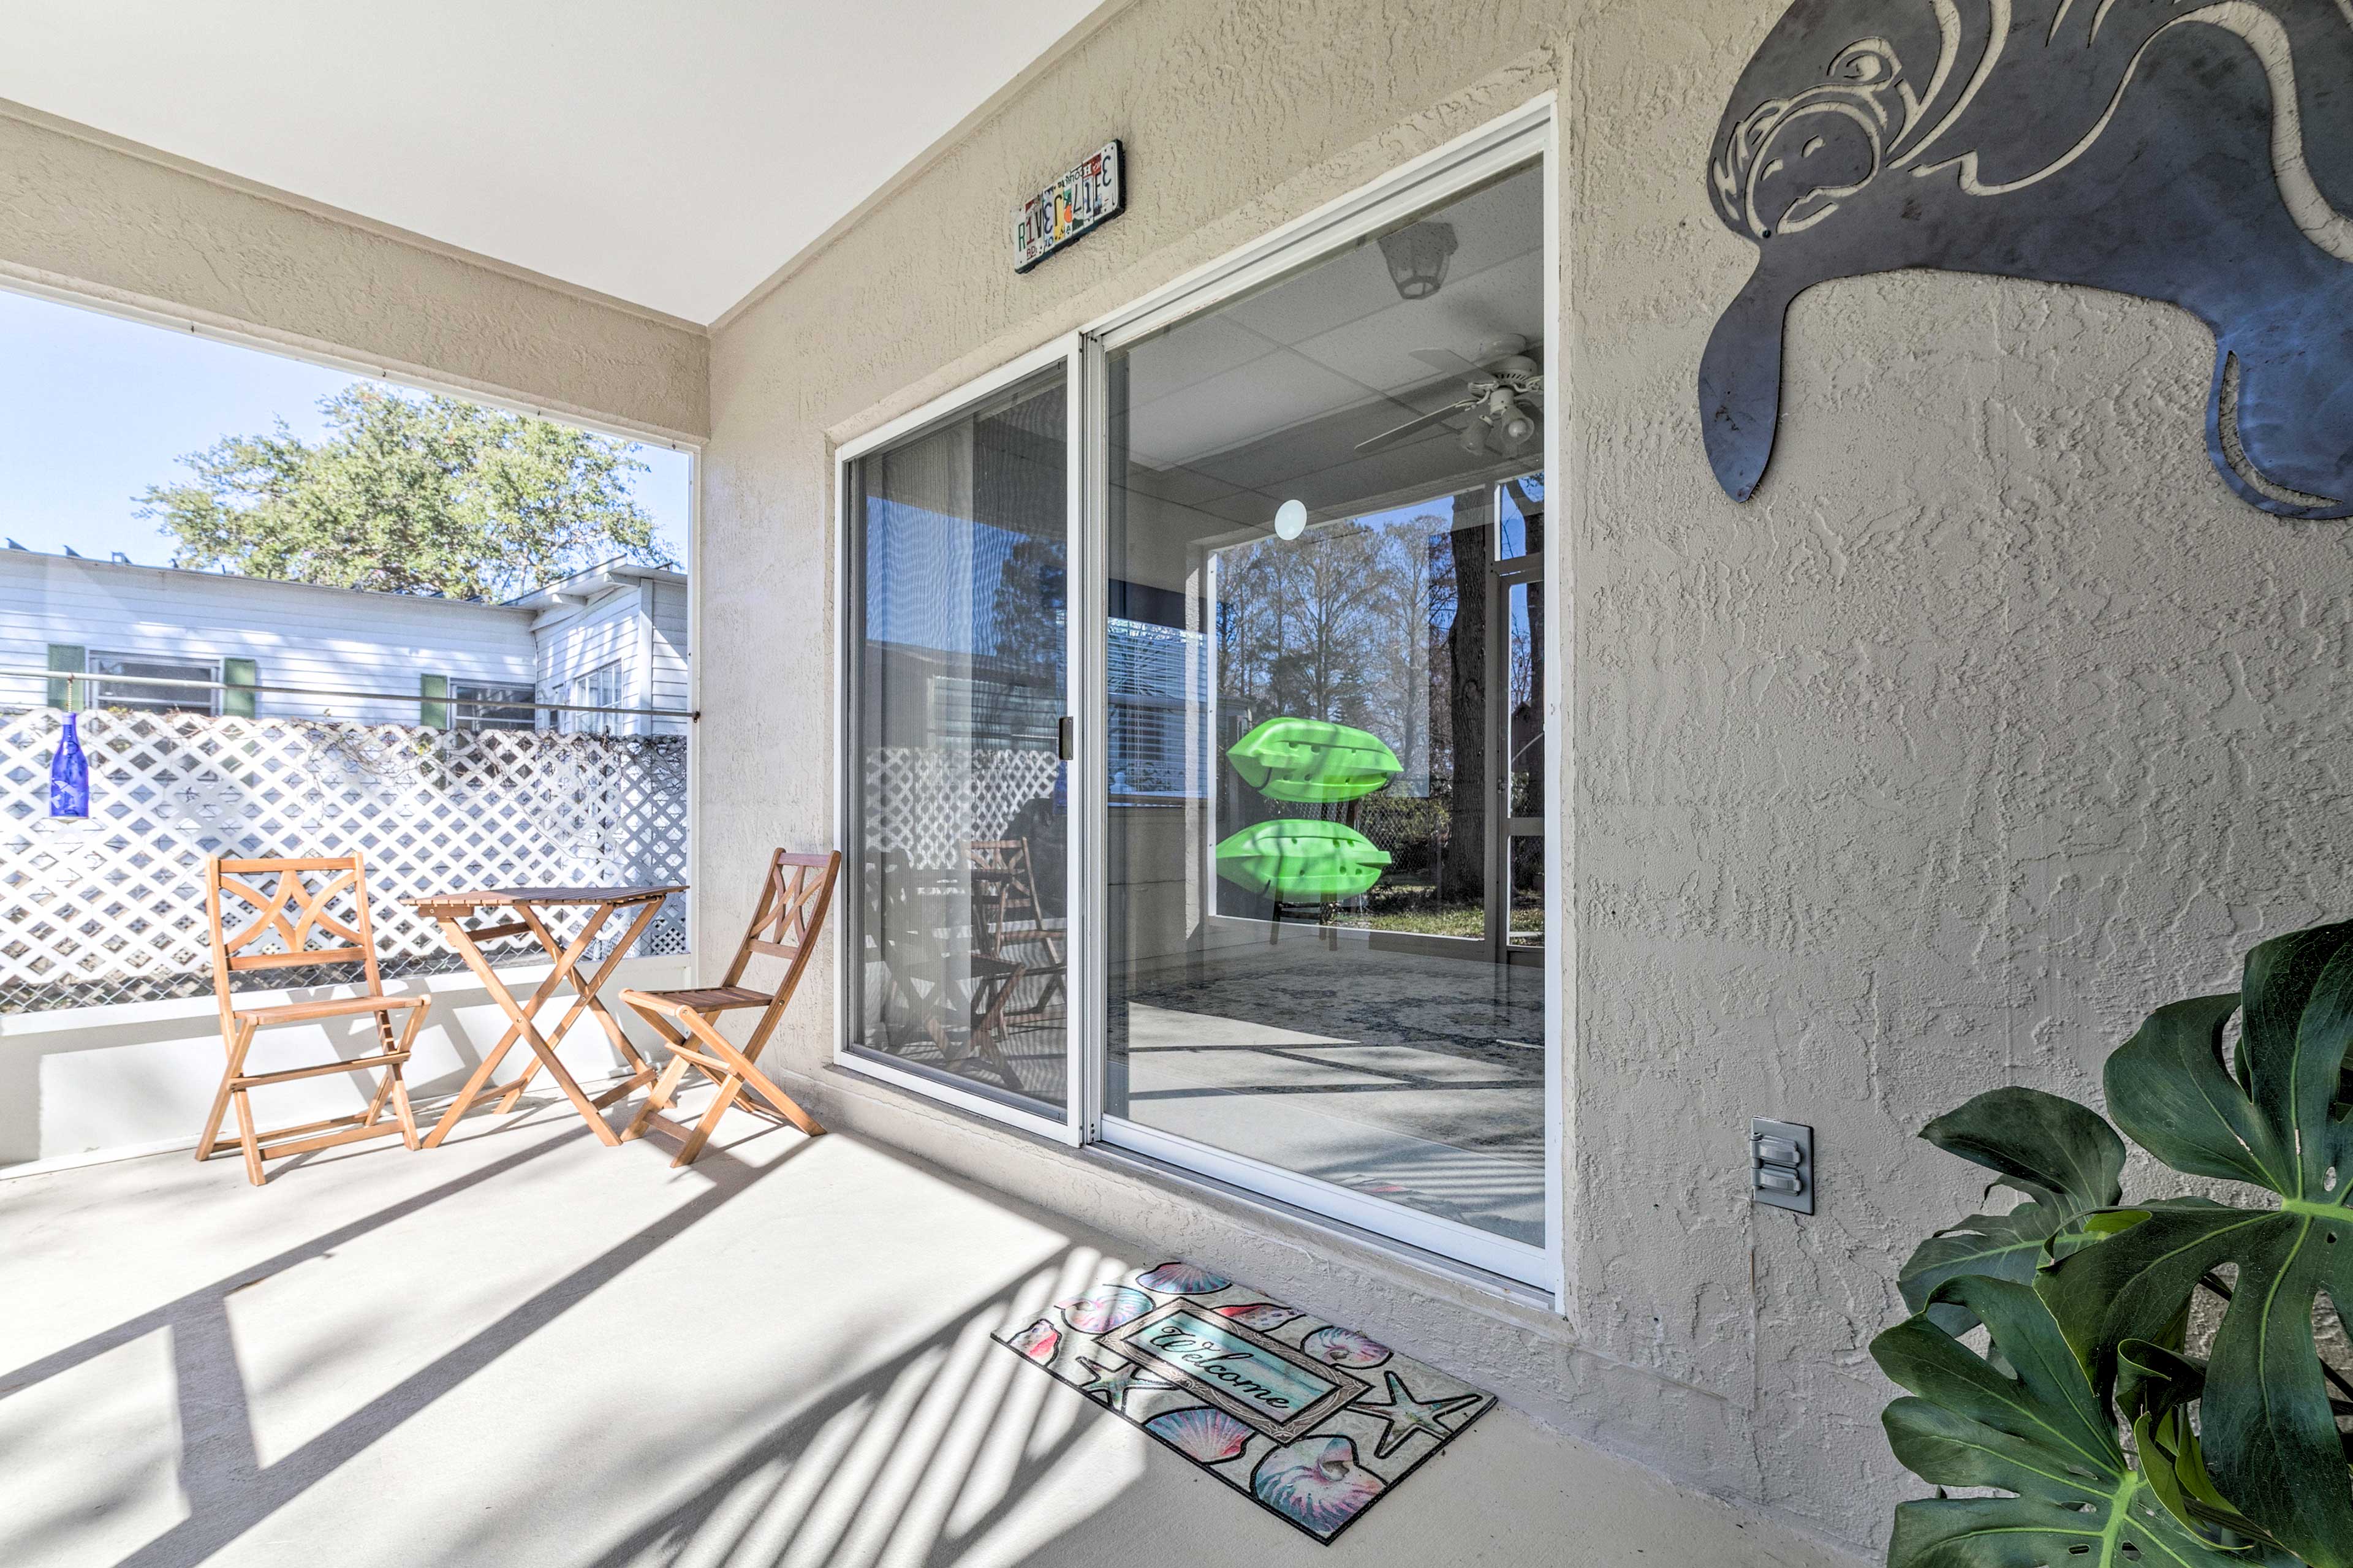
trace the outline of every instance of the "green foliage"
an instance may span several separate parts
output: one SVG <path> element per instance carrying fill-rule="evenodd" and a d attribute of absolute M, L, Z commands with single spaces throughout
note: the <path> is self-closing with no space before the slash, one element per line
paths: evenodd
<path fill-rule="evenodd" d="M 2113 1115 L 2133 1139 L 2178 1171 L 2248 1184 L 2275 1194 L 2280 1206 L 2258 1208 L 2187 1202 L 2147 1204 L 2102 1215 L 2094 1225 L 2102 1240 L 2056 1263 L 2044 1289 L 2073 1346 L 2094 1370 L 2108 1375 L 2123 1342 L 2162 1338 L 2212 1270 L 2235 1263 L 2239 1278 L 2214 1342 L 2198 1411 L 2206 1455 L 2222 1492 L 2310 1563 L 2334 1568 L 2353 1564 L 2353 1492 L 2311 1325 L 2317 1295 L 2353 1303 L 2352 1158 L 2346 1116 L 2333 1106 L 2353 1028 L 2353 924 L 2302 931 L 2256 947 L 2246 963 L 2242 1030 L 2235 1068 L 2224 1059 L 2225 1030 L 2242 998 L 2230 994 L 2161 1007 L 2108 1062 L 2105 1083 Z"/>
<path fill-rule="evenodd" d="M 174 564 L 258 577 L 395 592 L 501 599 L 613 557 L 658 561 L 650 520 L 629 493 L 629 475 L 646 469 L 621 441 L 448 397 L 403 395 L 359 383 L 322 401 L 331 434 L 315 445 L 298 438 L 281 420 L 271 435 L 230 437 L 181 460 L 194 478 L 143 491 L 138 510 L 175 538 Z"/>
<path fill-rule="evenodd" d="M 1974 1215 L 1921 1244 L 1899 1274 L 1899 1287 L 1914 1312 L 1930 1310 L 1934 1292 L 1948 1279 L 1972 1275 L 2031 1282 L 2052 1238 L 2078 1228 L 2086 1214 L 2119 1202 L 2126 1147 L 2109 1125 L 2094 1112 L 2060 1097 L 2022 1087 L 1988 1092 L 1929 1123 L 1921 1135 L 1928 1142 L 1998 1173 L 1995 1186 L 2009 1185 L 2030 1199 L 2004 1215 Z M 1965 1307 L 1950 1301 L 1935 1304 L 1936 1320 L 1956 1331 L 1969 1326 Z"/>
<path fill-rule="evenodd" d="M 2006 1215 L 1975 1215 L 1922 1245 L 1900 1279 L 1915 1316 L 1873 1344 L 1884 1370 L 1943 1414 L 1899 1399 L 1886 1415 L 1897 1457 L 1926 1479 L 2019 1494 L 2008 1499 L 1944 1499 L 1901 1508 L 1889 1563 L 1895 1568 L 1995 1568 L 2052 1561 L 2047 1542 L 2017 1554 L 1995 1542 L 2025 1541 L 2034 1532 L 2021 1522 L 2047 1494 L 2021 1468 L 1963 1478 L 1967 1465 L 1926 1437 L 1955 1413 L 2017 1436 L 1961 1398 L 1941 1372 L 1932 1387 L 1919 1366 L 1954 1370 L 1955 1335 L 1982 1319 L 2012 1399 L 2035 1404 L 2046 1436 L 2063 1424 L 2072 1445 L 2084 1442 L 2075 1384 L 2090 1396 L 2092 1419 L 2126 1473 L 2091 1467 L 2105 1489 L 2094 1509 L 2147 1531 L 2146 1507 L 2158 1505 L 2176 1535 L 2137 1543 L 2138 1561 L 2301 1563 L 2313 1568 L 2353 1568 L 2353 1492 L 2337 1422 L 2353 1385 L 2320 1358 L 2312 1323 L 2318 1298 L 2353 1303 L 2353 1111 L 2348 1111 L 2346 1065 L 2353 1048 L 2353 924 L 2315 928 L 2262 944 L 2247 956 L 2242 991 L 2161 1006 L 2109 1060 L 2104 1077 L 2110 1114 L 2133 1141 L 2181 1173 L 2239 1184 L 2269 1195 L 2269 1203 L 2232 1205 L 2192 1196 L 2126 1204 L 2118 1185 L 2124 1146 L 2094 1113 L 2056 1097 L 1999 1089 L 1938 1120 L 1925 1134 L 1940 1145 L 1995 1172 L 2030 1199 Z M 2200 1291 L 2224 1303 L 2203 1363 L 2187 1353 L 2192 1309 Z M 2063 1344 L 2065 1367 L 2052 1361 L 2051 1334 Z"/>
<path fill-rule="evenodd" d="M 2000 1489 L 2015 1495 L 1999 1499 L 1940 1499 L 1905 1503 L 1897 1508 L 1889 1563 L 1936 1568 L 2031 1568 L 2062 1563 L 2106 1568 L 2130 1563 L 2219 1568 L 2240 1560 L 2200 1537 L 2171 1514 L 2126 1458 L 2106 1408 L 2045 1305 L 2030 1285 L 1965 1274 L 1939 1285 L 1932 1299 L 1961 1308 L 1986 1329 L 2007 1370 L 1972 1351 L 1923 1313 L 1888 1330 L 1873 1342 L 1872 1353 L 1888 1375 L 1913 1394 L 1892 1403 L 1882 1418 L 1895 1455 L 1910 1470 L 1940 1486 Z"/>

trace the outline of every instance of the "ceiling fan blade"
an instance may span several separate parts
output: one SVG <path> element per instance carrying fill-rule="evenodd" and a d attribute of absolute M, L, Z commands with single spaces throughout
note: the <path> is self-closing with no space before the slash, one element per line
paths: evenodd
<path fill-rule="evenodd" d="M 1356 450 L 1361 452 L 1374 450 L 1478 406 L 1478 399 L 1469 399 L 1455 403 L 1439 410 L 1423 415 L 1357 444 Z"/>

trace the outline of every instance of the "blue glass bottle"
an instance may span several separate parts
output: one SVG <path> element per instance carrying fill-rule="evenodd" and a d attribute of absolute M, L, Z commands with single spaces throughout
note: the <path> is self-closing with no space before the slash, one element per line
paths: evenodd
<path fill-rule="evenodd" d="M 63 731 L 52 760 L 49 791 L 49 816 L 58 818 L 85 818 L 89 816 L 90 794 L 87 762 L 78 736 L 78 713 L 68 712 L 63 718 Z"/>

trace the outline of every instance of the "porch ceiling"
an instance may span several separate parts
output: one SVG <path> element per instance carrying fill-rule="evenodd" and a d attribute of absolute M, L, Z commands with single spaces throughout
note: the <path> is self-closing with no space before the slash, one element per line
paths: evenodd
<path fill-rule="evenodd" d="M 299 0 L 219 0 L 203 6 L 121 0 L 107 5 L 12 6 L 8 48 L 0 51 L 0 96 L 225 172 L 699 323 L 715 319 L 1103 5 L 1103 0 L 861 0 L 856 5 L 783 5 L 750 0 L 663 7 L 643 0 L 427 1 L 322 11 Z"/>

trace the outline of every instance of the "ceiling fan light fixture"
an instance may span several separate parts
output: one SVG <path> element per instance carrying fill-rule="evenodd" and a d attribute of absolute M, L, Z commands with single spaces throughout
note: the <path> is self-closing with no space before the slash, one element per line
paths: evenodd
<path fill-rule="evenodd" d="M 1451 258 L 1458 247 L 1458 239 L 1452 225 L 1423 220 L 1380 236 L 1378 241 L 1393 282 L 1402 299 L 1409 301 L 1425 299 L 1438 293 L 1445 279 Z"/>

